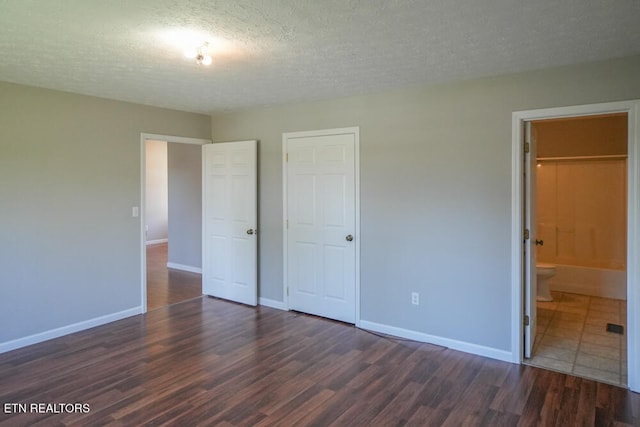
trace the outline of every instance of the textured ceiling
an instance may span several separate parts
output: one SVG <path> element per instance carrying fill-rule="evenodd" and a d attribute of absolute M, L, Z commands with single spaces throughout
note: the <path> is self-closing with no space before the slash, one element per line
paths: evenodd
<path fill-rule="evenodd" d="M 208 113 L 353 95 L 410 85 L 434 83 L 586 62 L 640 53 L 640 0 L 222 0 L 0 0 L 0 80 L 188 111 Z M 214 64 L 208 68 L 184 58 L 179 42 L 188 32 L 210 41 Z"/>

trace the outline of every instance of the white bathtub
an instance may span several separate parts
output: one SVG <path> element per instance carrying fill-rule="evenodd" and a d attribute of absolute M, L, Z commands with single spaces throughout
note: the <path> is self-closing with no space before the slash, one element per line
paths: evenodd
<path fill-rule="evenodd" d="M 556 265 L 556 275 L 550 279 L 549 284 L 551 290 L 594 296 L 626 300 L 627 293 L 626 288 L 626 270 L 620 270 L 604 269 L 567 265 Z"/>

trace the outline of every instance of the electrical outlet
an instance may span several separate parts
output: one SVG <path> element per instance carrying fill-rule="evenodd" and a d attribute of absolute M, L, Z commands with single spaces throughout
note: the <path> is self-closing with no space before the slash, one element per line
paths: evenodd
<path fill-rule="evenodd" d="M 411 303 L 414 305 L 419 305 L 419 293 L 417 292 L 412 292 L 411 295 Z"/>

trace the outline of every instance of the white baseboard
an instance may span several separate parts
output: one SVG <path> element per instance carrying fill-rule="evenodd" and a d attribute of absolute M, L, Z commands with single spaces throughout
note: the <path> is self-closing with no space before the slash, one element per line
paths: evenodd
<path fill-rule="evenodd" d="M 360 320 L 359 327 L 363 329 L 413 340 L 447 347 L 451 349 L 512 363 L 513 363 L 514 357 L 510 351 L 501 350 L 480 345 L 450 339 L 387 325 L 377 323 L 364 320 Z"/>
<path fill-rule="evenodd" d="M 260 297 L 259 300 L 259 305 L 281 310 L 285 310 L 286 311 L 287 309 L 284 302 L 269 299 Z"/>
<path fill-rule="evenodd" d="M 197 267 L 190 266 L 176 263 L 168 262 L 167 264 L 167 268 L 175 269 L 195 273 L 202 274 L 202 269 Z"/>
<path fill-rule="evenodd" d="M 164 239 L 150 240 L 146 241 L 146 245 L 150 245 L 164 243 L 168 243 L 168 239 Z"/>
<path fill-rule="evenodd" d="M 20 348 L 45 341 L 65 335 L 102 325 L 136 315 L 142 314 L 142 306 L 106 315 L 80 322 L 54 329 L 6 342 L 0 343 L 0 353 L 2 353 Z"/>

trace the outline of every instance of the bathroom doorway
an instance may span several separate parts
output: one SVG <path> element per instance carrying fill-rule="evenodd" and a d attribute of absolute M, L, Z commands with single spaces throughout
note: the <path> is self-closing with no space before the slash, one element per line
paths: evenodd
<path fill-rule="evenodd" d="M 542 342 L 543 334 L 552 323 L 562 325 L 562 321 L 572 321 L 583 326 L 600 323 L 598 334 L 604 337 L 619 335 L 620 349 L 619 372 L 615 368 L 615 361 L 608 365 L 604 359 L 616 360 L 602 342 L 582 341 L 584 329 L 578 334 L 577 347 L 587 349 L 589 356 L 563 355 L 558 349 L 554 360 L 559 361 L 564 357 L 572 361 L 571 369 L 558 363 L 544 367 L 598 380 L 623 385 L 640 393 L 640 136 L 640 100 L 607 103 L 514 112 L 512 116 L 512 281 L 512 337 L 514 362 L 530 364 L 540 347 L 533 348 Z M 567 245 L 572 242 L 560 234 L 579 231 L 573 238 L 573 252 L 590 247 L 589 242 L 599 242 L 595 229 L 584 223 L 575 226 L 573 230 L 556 230 L 552 224 L 550 230 L 555 234 L 548 243 L 537 235 L 536 229 L 538 218 L 534 215 L 538 197 L 530 197 L 536 191 L 537 165 L 537 129 L 530 125 L 549 119 L 585 119 L 597 116 L 620 116 L 626 120 L 626 141 L 627 153 L 624 176 L 626 213 L 624 238 L 626 242 L 624 259 L 626 294 L 626 311 L 616 296 L 595 296 L 579 294 L 575 287 L 558 287 L 567 272 L 556 268 L 555 282 L 550 283 L 556 311 L 569 314 L 558 314 L 554 323 L 555 313 L 541 313 L 542 325 L 538 332 L 538 305 L 537 298 L 536 256 L 540 247 L 566 255 Z M 571 188 L 571 197 L 585 191 L 589 196 L 587 202 L 594 204 L 594 192 L 587 185 L 585 189 Z M 615 323 L 605 314 L 620 309 L 620 323 Z M 599 320 L 586 320 L 589 307 L 600 314 Z M 619 376 L 619 381 L 595 371 L 589 371 L 583 368 L 599 369 Z M 555 195 L 556 202 L 568 203 L 571 198 Z M 624 153 L 614 157 L 600 161 L 623 160 Z M 578 276 L 582 284 L 588 284 L 588 278 Z M 601 184 L 602 178 L 597 178 L 592 186 Z M 602 245 L 593 244 L 591 253 Z M 545 159 L 546 162 L 571 160 Z M 565 261 L 556 259 L 556 267 Z M 580 214 L 589 209 L 581 206 Z M 536 240 L 543 240 L 543 244 L 536 245 Z M 587 183 L 580 178 L 579 186 Z M 541 301 L 540 309 L 550 309 L 544 306 Z M 583 314 L 579 319 L 572 314 Z M 611 302 L 597 298 L 617 300 Z M 589 159 L 573 159 L 576 162 Z M 566 304 L 558 309 L 563 300 Z M 541 227 L 543 233 L 547 223 Z"/>
<path fill-rule="evenodd" d="M 529 121 L 531 153 L 535 153 L 535 162 L 530 158 L 533 188 L 529 189 L 536 208 L 526 210 L 535 224 L 531 247 L 536 273 L 536 299 L 531 300 L 535 306 L 537 326 L 529 358 L 526 363 L 622 386 L 627 385 L 626 342 L 627 291 L 626 286 L 627 194 L 628 113 L 605 114 L 545 119 Z"/>

